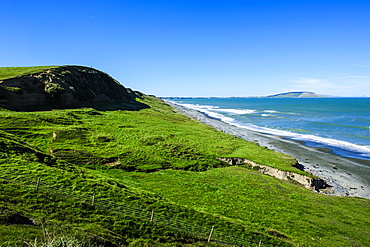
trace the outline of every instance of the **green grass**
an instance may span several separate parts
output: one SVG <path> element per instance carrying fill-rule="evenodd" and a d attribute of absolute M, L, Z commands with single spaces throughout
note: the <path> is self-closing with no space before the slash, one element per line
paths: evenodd
<path fill-rule="evenodd" d="M 38 66 L 34 67 L 4 67 L 0 68 L 0 80 L 3 80 L 19 76 L 36 73 L 41 72 L 48 69 L 60 67 L 58 66 Z"/>
<path fill-rule="evenodd" d="M 101 111 L 91 108 L 34 112 L 24 112 L 0 111 L 0 176 L 10 180 L 0 180 L 0 207 L 6 208 L 0 216 L 0 242 L 12 246 L 44 237 L 46 228 L 53 236 L 72 236 L 82 243 L 97 244 L 111 243 L 120 246 L 205 246 L 204 238 L 190 234 L 182 229 L 159 223 L 165 218 L 182 222 L 193 233 L 197 231 L 191 227 L 204 227 L 206 236 L 211 227 L 215 226 L 215 238 L 230 234 L 246 240 L 246 245 L 265 246 L 366 246 L 370 240 L 370 201 L 359 198 L 324 196 L 287 181 L 283 181 L 264 175 L 245 166 L 233 166 L 220 162 L 216 157 L 233 157 L 246 158 L 258 163 L 289 171 L 305 174 L 292 166 L 296 162 L 293 158 L 226 134 L 176 113 L 159 99 L 145 96 L 141 102 L 151 107 L 137 111 Z M 14 225 L 8 219 L 12 212 L 26 216 L 38 222 L 35 226 Z M 136 208 L 149 213 L 154 210 L 157 223 L 151 223 L 146 219 L 134 217 L 127 212 Z M 36 191 L 35 187 L 38 176 L 41 180 L 40 190 Z M 90 205 L 94 192 L 96 196 L 95 207 Z M 99 206 L 103 205 L 109 205 L 108 209 Z"/>
<path fill-rule="evenodd" d="M 151 108 L 138 111 L 108 111 L 100 112 L 93 109 L 63 110 L 57 110 L 49 112 L 2 112 L 3 120 L 0 124 L 0 128 L 15 135 L 45 152 L 53 151 L 56 156 L 76 164 L 89 167 L 104 163 L 104 159 L 109 159 L 116 162 L 113 168 L 141 171 L 150 171 L 173 168 L 201 171 L 213 167 L 225 166 L 215 157 L 235 157 L 248 158 L 258 163 L 267 165 L 276 166 L 281 169 L 303 173 L 303 172 L 291 166 L 295 161 L 292 157 L 272 151 L 223 133 L 173 112 L 170 107 L 159 101 L 146 99 L 151 104 Z"/>
<path fill-rule="evenodd" d="M 240 222 L 247 228 L 265 232 L 276 232 L 283 235 L 288 239 L 298 245 L 305 246 L 348 246 L 352 244 L 365 247 L 370 237 L 368 232 L 369 220 L 364 209 L 369 209 L 369 200 L 355 198 L 327 196 L 314 193 L 296 185 L 270 177 L 262 175 L 255 171 L 240 167 L 228 167 L 226 168 L 214 169 L 204 172 L 194 173 L 186 171 L 174 171 L 168 170 L 158 173 L 137 175 L 129 178 L 140 188 L 148 188 L 155 193 L 170 200 L 174 203 L 201 211 L 218 215 Z"/>

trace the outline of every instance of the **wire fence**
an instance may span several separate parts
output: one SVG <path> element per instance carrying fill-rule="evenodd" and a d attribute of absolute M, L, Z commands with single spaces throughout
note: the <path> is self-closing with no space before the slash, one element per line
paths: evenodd
<path fill-rule="evenodd" d="M 111 211 L 122 215 L 136 218 L 159 225 L 175 229 L 193 237 L 198 239 L 202 239 L 209 242 L 216 242 L 234 246 L 261 246 L 261 242 L 257 243 L 254 243 L 233 234 L 226 234 L 217 230 L 217 228 L 207 226 L 207 227 L 202 226 L 183 220 L 172 217 L 164 212 L 157 214 L 153 211 L 144 210 L 136 207 L 126 205 L 112 201 L 110 198 L 101 196 L 96 197 L 95 193 L 92 194 L 77 192 L 69 188 L 51 184 L 43 180 L 39 177 L 22 176 L 3 174 L 0 178 L 9 182 L 34 188 L 37 190 L 61 197 L 71 200 L 88 204 L 95 207 Z"/>

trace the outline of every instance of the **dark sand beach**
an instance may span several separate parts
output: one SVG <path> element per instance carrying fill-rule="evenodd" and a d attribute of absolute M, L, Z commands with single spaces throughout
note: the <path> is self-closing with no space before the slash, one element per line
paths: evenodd
<path fill-rule="evenodd" d="M 310 147 L 306 146 L 304 142 L 286 139 L 282 136 L 276 136 L 249 130 L 249 129 L 237 127 L 207 116 L 200 112 L 168 102 L 166 102 L 170 105 L 177 111 L 223 132 L 239 137 L 248 141 L 256 142 L 260 145 L 276 151 L 290 155 L 296 158 L 300 164 L 304 166 L 305 171 L 323 179 L 331 188 L 321 192 L 329 195 L 342 196 L 350 196 L 370 198 L 370 161 L 342 157 L 332 153 L 330 149 Z"/>

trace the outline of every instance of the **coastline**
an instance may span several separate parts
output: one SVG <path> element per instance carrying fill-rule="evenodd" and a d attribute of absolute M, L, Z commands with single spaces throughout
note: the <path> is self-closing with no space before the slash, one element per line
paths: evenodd
<path fill-rule="evenodd" d="M 257 143 L 261 146 L 263 146 L 275 151 L 293 156 L 303 166 L 305 171 L 322 179 L 331 187 L 328 191 L 327 189 L 321 193 L 329 195 L 361 197 L 370 199 L 370 161 L 342 157 L 332 153 L 330 149 L 306 146 L 303 141 L 290 140 L 281 136 L 277 136 L 263 133 L 235 126 L 207 116 L 201 112 L 181 106 L 171 102 L 164 101 L 177 111 L 191 118 L 199 121 L 227 134 L 233 135 L 246 140 Z"/>

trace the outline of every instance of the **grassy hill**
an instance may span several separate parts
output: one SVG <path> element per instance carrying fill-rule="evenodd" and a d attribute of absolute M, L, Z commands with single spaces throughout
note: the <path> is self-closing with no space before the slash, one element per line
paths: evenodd
<path fill-rule="evenodd" d="M 3 80 L 19 76 L 31 74 L 41 72 L 46 70 L 49 69 L 60 67 L 61 66 L 36 66 L 32 67 L 1 67 L 0 70 L 0 80 Z"/>
<path fill-rule="evenodd" d="M 292 166 L 295 162 L 292 157 L 278 153 L 215 130 L 177 113 L 162 101 L 154 97 L 145 96 L 137 101 L 150 107 L 139 110 L 99 110 L 92 108 L 69 109 L 37 112 L 17 112 L 2 109 L 0 115 L 0 246 L 44 246 L 40 243 L 63 241 L 74 246 L 223 246 L 227 244 L 243 246 L 367 246 L 370 240 L 370 200 L 359 198 L 325 196 L 308 190 L 297 184 L 264 175 L 246 165 L 231 166 L 218 160 L 217 157 L 235 157 L 246 158 L 258 163 L 302 173 Z M 213 226 L 212 242 L 206 242 Z"/>
<path fill-rule="evenodd" d="M 7 78 L 0 81 L 0 107 L 16 111 L 27 111 L 59 109 L 88 107 L 100 103 L 114 102 L 121 103 L 130 101 L 134 102 L 135 98 L 140 97 L 141 93 L 135 92 L 130 89 L 126 88 L 108 74 L 90 67 L 78 66 L 72 66 L 43 67 L 0 68 L 0 78 Z M 134 109 L 146 106 L 140 105 L 134 105 Z M 125 105 L 124 109 L 128 109 Z"/>

